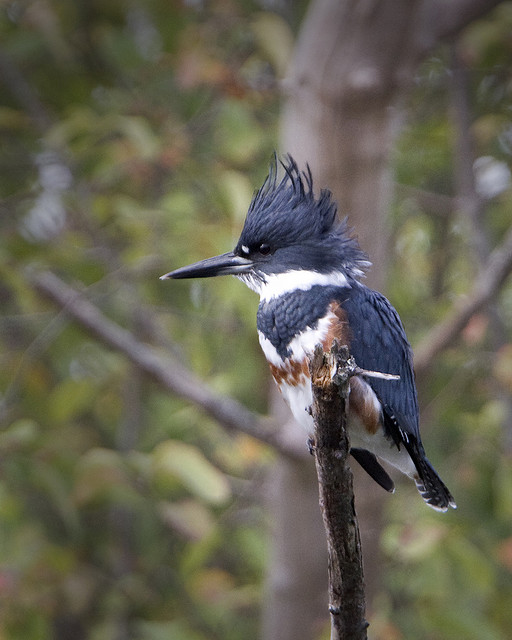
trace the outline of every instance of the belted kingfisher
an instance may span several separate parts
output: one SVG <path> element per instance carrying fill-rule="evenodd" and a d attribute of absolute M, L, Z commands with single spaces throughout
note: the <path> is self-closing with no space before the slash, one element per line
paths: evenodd
<path fill-rule="evenodd" d="M 265 182 L 252 199 L 241 235 L 233 251 L 180 268 L 160 277 L 178 279 L 233 274 L 261 296 L 256 318 L 259 340 L 274 379 L 297 421 L 311 433 L 314 425 L 310 412 L 312 397 L 308 360 L 319 343 L 328 352 L 334 339 L 347 345 L 358 366 L 366 370 L 398 375 L 397 380 L 381 379 L 362 375 L 351 377 L 347 418 L 352 455 L 377 483 L 390 492 L 394 492 L 394 483 L 377 458 L 384 460 L 414 480 L 421 495 L 428 505 L 441 512 L 456 506 L 454 499 L 426 457 L 419 433 L 419 415 L 411 350 L 398 314 L 383 295 L 366 287 L 360 280 L 370 263 L 348 227 L 346 219 L 341 222 L 337 219 L 337 207 L 329 190 L 322 190 L 316 198 L 310 168 L 302 172 L 290 155 L 281 164 L 284 170 L 283 178 L 279 178 L 279 164 L 275 156 Z"/>

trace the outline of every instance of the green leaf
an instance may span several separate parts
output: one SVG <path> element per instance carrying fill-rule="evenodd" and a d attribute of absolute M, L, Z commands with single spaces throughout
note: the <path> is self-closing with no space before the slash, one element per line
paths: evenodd
<path fill-rule="evenodd" d="M 243 223 L 247 209 L 252 197 L 253 192 L 253 188 L 246 175 L 240 172 L 232 170 L 228 170 L 221 173 L 219 185 L 223 198 L 232 217 L 241 225 Z"/>
<path fill-rule="evenodd" d="M 39 431 L 39 425 L 34 421 L 30 419 L 19 419 L 14 422 L 4 430 L 0 432 L 0 452 L 4 453 L 23 448 L 32 444 L 37 438 Z"/>
<path fill-rule="evenodd" d="M 120 119 L 120 128 L 123 133 L 130 141 L 134 146 L 138 154 L 142 159 L 149 160 L 153 159 L 158 153 L 160 149 L 160 145 L 158 139 L 151 130 L 147 120 L 140 117 L 126 116 Z"/>
<path fill-rule="evenodd" d="M 224 474 L 211 464 L 197 447 L 176 440 L 167 440 L 156 447 L 153 453 L 153 468 L 156 480 L 160 482 L 180 480 L 183 485 L 193 494 L 211 504 L 218 505 L 225 503 L 230 497 L 231 493 L 230 486 Z"/>
<path fill-rule="evenodd" d="M 275 13 L 266 12 L 262 12 L 254 19 L 252 27 L 260 46 L 280 76 L 284 76 L 287 70 L 290 57 L 291 57 L 294 41 L 293 34 L 288 23 L 281 17 Z"/>
<path fill-rule="evenodd" d="M 219 153 L 231 163 L 246 165 L 262 147 L 262 138 L 257 123 L 245 106 L 237 101 L 229 100 L 222 105 L 216 132 L 218 149 Z"/>
<path fill-rule="evenodd" d="M 197 541 L 210 535 L 214 528 L 214 521 L 210 512 L 203 504 L 195 500 L 188 499 L 180 502 L 170 502 L 164 501 L 160 503 L 158 510 L 163 521 L 173 529 L 185 537 L 191 540 Z"/>
<path fill-rule="evenodd" d="M 495 510 L 496 518 L 504 522 L 509 523 L 512 518 L 512 462 L 508 459 L 501 459 L 496 462 L 496 470 L 494 475 L 493 482 L 495 497 Z"/>
<path fill-rule="evenodd" d="M 136 626 L 136 640 L 168 640 L 171 638 L 174 640 L 205 640 L 205 637 L 192 630 L 184 621 L 177 620 L 168 622 L 152 621 L 140 621 Z"/>
<path fill-rule="evenodd" d="M 50 414 L 50 420 L 59 423 L 67 422 L 75 417 L 85 410 L 90 404 L 96 392 L 96 387 L 94 383 L 89 380 L 81 380 L 65 379 L 53 389 L 48 399 L 48 406 Z"/>
<path fill-rule="evenodd" d="M 120 497 L 118 489 L 126 489 L 129 485 L 121 456 L 115 451 L 102 448 L 95 448 L 88 451 L 80 460 L 76 470 L 74 493 L 75 500 L 79 504 L 86 504 L 99 500 Z"/>

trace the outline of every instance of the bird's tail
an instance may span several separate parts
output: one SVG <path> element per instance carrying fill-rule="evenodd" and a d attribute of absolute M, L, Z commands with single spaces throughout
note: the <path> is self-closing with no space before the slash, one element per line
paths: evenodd
<path fill-rule="evenodd" d="M 414 478 L 418 491 L 427 504 L 435 510 L 443 512 L 447 511 L 449 507 L 453 508 L 457 508 L 454 498 L 429 461 L 424 454 L 413 458 L 417 470 L 417 474 Z"/>

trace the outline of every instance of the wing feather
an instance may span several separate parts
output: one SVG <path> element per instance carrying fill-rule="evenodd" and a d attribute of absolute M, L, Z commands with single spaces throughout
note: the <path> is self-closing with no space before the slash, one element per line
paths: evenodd
<path fill-rule="evenodd" d="M 418 416 L 418 406 L 413 367 L 412 352 L 402 324 L 397 312 L 383 295 L 358 283 L 349 290 L 340 290 L 339 303 L 346 313 L 351 331 L 350 351 L 359 366 L 364 369 L 398 375 L 400 380 L 385 380 L 369 377 L 365 380 L 372 388 L 383 405 L 386 432 L 396 443 L 405 442 L 411 434 L 420 443 Z"/>

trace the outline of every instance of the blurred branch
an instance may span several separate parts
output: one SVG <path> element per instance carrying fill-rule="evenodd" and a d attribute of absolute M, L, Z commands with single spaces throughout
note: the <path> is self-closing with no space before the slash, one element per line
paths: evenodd
<path fill-rule="evenodd" d="M 29 279 L 34 288 L 59 306 L 84 329 L 107 346 L 120 352 L 141 370 L 167 390 L 179 396 L 197 406 L 227 429 L 242 432 L 272 446 L 282 454 L 293 457 L 303 458 L 305 453 L 294 447 L 282 439 L 278 427 L 268 419 L 258 416 L 236 401 L 213 390 L 179 362 L 167 355 L 165 357 L 157 353 L 149 346 L 135 339 L 132 334 L 104 316 L 101 311 L 80 292 L 69 286 L 51 272 L 30 273 Z"/>
<path fill-rule="evenodd" d="M 13 61 L 4 53 L 0 49 L 0 82 L 4 85 L 7 90 L 18 103 L 30 116 L 37 130 L 40 134 L 44 134 L 51 125 L 51 118 L 46 108 L 41 101 L 37 93 L 27 81 Z"/>
<path fill-rule="evenodd" d="M 438 354 L 453 343 L 473 315 L 479 311 L 499 293 L 501 287 L 512 270 L 512 227 L 508 232 L 501 246 L 493 251 L 477 277 L 472 291 L 467 297 L 456 304 L 452 313 L 444 320 L 434 327 L 415 349 L 415 369 L 418 376 L 424 374 Z"/>
<path fill-rule="evenodd" d="M 315 423 L 314 448 L 320 495 L 320 503 L 327 539 L 328 550 L 329 610 L 331 614 L 331 640 L 366 640 L 368 624 L 365 619 L 365 598 L 361 544 L 357 519 L 355 511 L 352 473 L 347 461 L 350 449 L 346 421 L 346 403 L 348 398 L 350 377 L 358 371 L 349 358 L 348 349 L 335 343 L 329 353 L 324 353 L 321 345 L 317 347 L 310 362 L 313 396 L 312 415 Z"/>
<path fill-rule="evenodd" d="M 412 31 L 413 45 L 412 50 L 416 59 L 421 60 L 431 54 L 433 49 L 443 41 L 453 40 L 462 30 L 472 22 L 484 16 L 504 0 L 420 0 L 417 4 L 416 28 Z"/>
<path fill-rule="evenodd" d="M 458 33 L 473 21 L 485 15 L 495 7 L 503 2 L 503 0 L 428 0 L 432 5 L 437 17 L 435 28 L 437 32 L 437 40 L 454 38 Z"/>
<path fill-rule="evenodd" d="M 491 253 L 491 245 L 485 225 L 484 217 L 485 211 L 485 203 L 476 189 L 473 165 L 476 157 L 471 129 L 473 119 L 470 109 L 470 81 L 468 69 L 458 55 L 456 46 L 451 46 L 452 62 L 451 67 L 452 78 L 450 89 L 452 109 L 452 125 L 455 133 L 454 140 L 454 164 L 457 210 L 464 219 L 469 220 L 472 233 L 471 240 L 480 267 Z"/>

